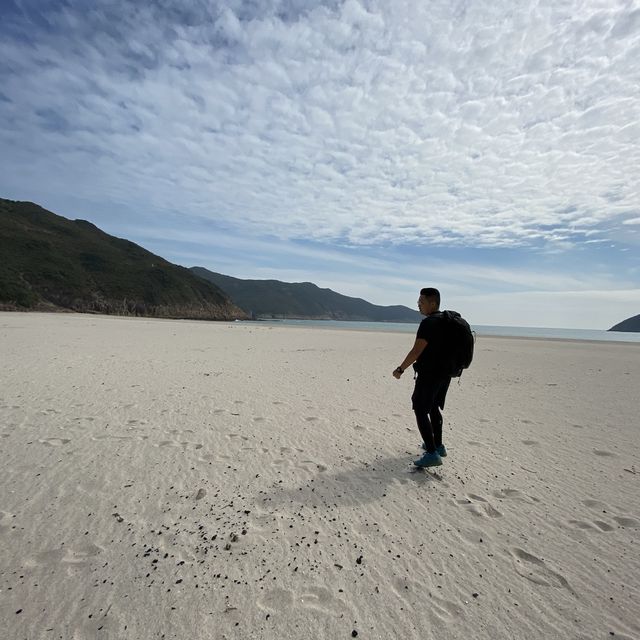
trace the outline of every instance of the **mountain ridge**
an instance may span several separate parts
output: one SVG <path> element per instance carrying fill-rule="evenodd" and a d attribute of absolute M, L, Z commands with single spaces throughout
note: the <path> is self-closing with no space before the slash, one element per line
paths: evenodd
<path fill-rule="evenodd" d="M 86 220 L 71 220 L 47 210 L 34 203 L 0 199 L 0 255 L 4 256 L 0 264 L 0 308 L 7 309 L 89 312 L 121 315 L 218 320 L 245 319 L 246 315 L 216 286 L 197 277 L 184 267 L 173 264 L 130 241 L 110 235 Z"/>
<path fill-rule="evenodd" d="M 420 313 L 402 305 L 385 306 L 375 305 L 363 299 L 343 295 L 327 288 L 321 288 L 310 282 L 290 283 L 272 279 L 263 280 L 249 279 L 241 279 L 210 271 L 202 267 L 190 267 L 193 273 L 214 283 L 228 295 L 238 307 L 254 318 L 269 318 L 314 319 L 389 322 L 414 322 L 421 319 Z"/>

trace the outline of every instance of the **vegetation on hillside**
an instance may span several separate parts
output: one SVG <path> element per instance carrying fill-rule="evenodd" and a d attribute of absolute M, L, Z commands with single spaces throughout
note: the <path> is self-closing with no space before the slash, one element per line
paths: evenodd
<path fill-rule="evenodd" d="M 182 318 L 229 319 L 246 317 L 218 287 L 197 277 L 186 268 L 175 265 L 129 241 L 111 236 L 85 220 L 73 221 L 52 213 L 33 203 L 0 199 L 0 306 L 5 309 L 70 310 L 84 312 Z"/>

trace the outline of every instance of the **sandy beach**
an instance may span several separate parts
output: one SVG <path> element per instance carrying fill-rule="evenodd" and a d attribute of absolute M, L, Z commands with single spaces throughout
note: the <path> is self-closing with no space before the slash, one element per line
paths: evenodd
<path fill-rule="evenodd" d="M 11 640 L 120 638 L 198 640 L 242 638 L 479 639 L 640 639 L 640 344 L 579 342 L 479 337 L 473 366 L 451 386 L 445 413 L 445 443 L 450 453 L 438 471 L 415 470 L 420 441 L 411 410 L 412 376 L 396 381 L 390 375 L 414 342 L 407 334 L 61 314 L 0 313 L 0 636 Z"/>

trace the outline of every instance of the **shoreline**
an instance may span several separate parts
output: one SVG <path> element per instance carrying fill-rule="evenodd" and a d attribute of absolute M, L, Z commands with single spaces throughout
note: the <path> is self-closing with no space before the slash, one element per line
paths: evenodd
<path fill-rule="evenodd" d="M 350 323 L 375 325 L 377 322 L 347 321 L 337 321 L 329 320 L 323 321 L 307 320 L 295 321 L 300 323 L 309 322 L 309 324 L 296 324 L 278 320 L 205 320 L 194 318 L 161 318 L 150 316 L 131 316 L 110 314 L 88 313 L 80 313 L 73 311 L 5 311 L 0 310 L 0 319 L 5 315 L 50 316 L 101 318 L 107 318 L 142 321 L 154 321 L 194 323 L 209 325 L 241 325 L 261 327 L 296 329 L 315 329 L 333 331 L 364 332 L 382 334 L 411 335 L 412 331 L 404 330 L 394 330 L 390 328 L 381 329 L 374 327 L 350 326 L 343 326 Z M 522 335 L 502 335 L 494 333 L 484 333 L 481 327 L 473 330 L 480 339 L 492 338 L 516 340 L 525 340 L 611 344 L 640 345 L 640 332 L 611 332 L 610 330 L 584 329 L 575 330 L 559 328 L 517 327 L 504 326 L 505 331 L 512 329 L 521 330 L 546 331 L 593 331 L 602 332 L 610 336 L 610 339 L 593 338 Z M 322 326 L 323 322 L 340 322 L 345 324 L 338 326 Z M 387 326 L 397 324 L 408 326 L 408 323 L 400 323 L 380 322 Z M 628 333 L 633 339 L 625 338 Z M 418 322 L 414 327 L 417 331 Z M 492 326 L 492 330 L 498 328 Z"/>

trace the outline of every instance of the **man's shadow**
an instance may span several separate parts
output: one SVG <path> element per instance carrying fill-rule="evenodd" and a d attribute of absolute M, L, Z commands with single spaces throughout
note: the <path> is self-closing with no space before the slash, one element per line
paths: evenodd
<path fill-rule="evenodd" d="M 335 473 L 320 470 L 298 487 L 294 488 L 288 487 L 276 488 L 262 496 L 265 504 L 278 505 L 301 505 L 314 508 L 326 508 L 342 506 L 357 506 L 383 500 L 391 487 L 402 485 L 412 485 L 423 486 L 441 483 L 449 486 L 441 471 L 433 469 L 420 469 L 411 463 L 410 453 L 393 457 L 383 457 L 367 462 L 347 461 L 354 467 Z"/>

